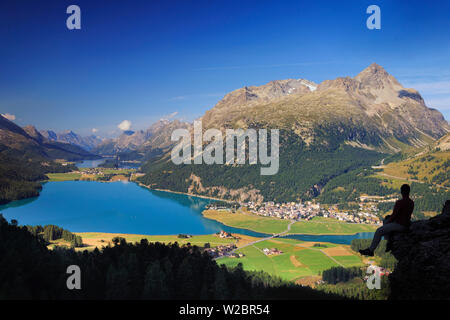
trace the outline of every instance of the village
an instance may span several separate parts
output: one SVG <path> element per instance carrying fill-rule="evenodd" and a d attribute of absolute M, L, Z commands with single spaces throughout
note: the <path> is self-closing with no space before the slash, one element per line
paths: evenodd
<path fill-rule="evenodd" d="M 315 203 L 310 201 L 302 202 L 276 203 L 272 201 L 259 203 L 249 201 L 239 203 L 240 207 L 239 210 L 245 210 L 253 214 L 266 217 L 272 217 L 281 219 L 285 219 L 293 221 L 309 221 L 316 217 L 321 217 L 335 219 L 344 222 L 377 225 L 381 224 L 379 216 L 379 210 L 374 202 L 361 201 L 356 209 L 346 210 L 339 209 L 337 205 L 332 205 L 324 206 L 319 203 Z M 226 206 L 215 206 L 214 204 L 210 206 L 211 209 L 226 210 L 233 212 L 237 210 Z"/>
<path fill-rule="evenodd" d="M 80 168 L 76 171 L 69 172 L 72 174 L 80 174 L 79 180 L 104 181 L 131 181 L 142 175 L 142 174 L 135 172 L 135 169 L 111 168 L 97 167 L 92 168 Z"/>
<path fill-rule="evenodd" d="M 379 224 L 380 220 L 378 217 L 378 208 L 373 204 L 366 204 L 360 203 L 358 209 L 350 210 L 340 210 L 337 205 L 327 206 L 328 207 L 323 206 L 319 203 L 314 203 L 310 201 L 307 201 L 303 203 L 299 202 L 282 203 L 281 204 L 270 201 L 259 205 L 253 202 L 248 202 L 246 205 L 249 211 L 257 215 L 297 221 L 303 220 L 308 221 L 316 217 L 332 218 L 340 221 L 352 223 Z"/>

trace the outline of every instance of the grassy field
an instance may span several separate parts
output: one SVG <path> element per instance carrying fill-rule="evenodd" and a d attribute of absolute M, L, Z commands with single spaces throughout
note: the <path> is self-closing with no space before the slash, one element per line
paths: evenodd
<path fill-rule="evenodd" d="M 249 214 L 235 213 L 231 213 L 227 211 L 210 210 L 206 210 L 202 212 L 203 216 L 209 219 L 215 220 L 232 227 L 241 228 L 252 230 L 258 232 L 270 234 L 276 233 L 280 233 L 286 230 L 289 223 L 289 220 L 284 220 L 258 216 Z"/>
<path fill-rule="evenodd" d="M 73 180 L 80 179 L 82 175 L 79 173 L 73 173 L 69 172 L 71 173 L 51 173 L 47 174 L 49 181 L 68 181 Z"/>
<path fill-rule="evenodd" d="M 113 245 L 111 240 L 115 237 L 121 237 L 126 239 L 126 241 L 131 243 L 138 242 L 142 239 L 146 239 L 150 242 L 160 242 L 165 244 L 178 242 L 180 245 L 190 243 L 195 245 L 204 247 L 205 243 L 209 243 L 213 247 L 231 243 L 235 243 L 240 246 L 256 239 L 252 237 L 243 235 L 238 235 L 239 239 L 238 240 L 232 239 L 224 239 L 220 238 L 215 235 L 197 235 L 190 238 L 180 238 L 176 235 L 164 235 L 156 236 L 128 234 L 102 233 L 88 232 L 84 233 L 75 233 L 81 237 L 85 246 L 76 250 L 92 250 L 96 247 L 100 248 L 109 244 Z"/>
<path fill-rule="evenodd" d="M 360 224 L 339 222 L 338 220 L 334 219 L 320 217 L 316 217 L 309 221 L 300 221 L 293 224 L 289 233 L 294 234 L 313 234 L 317 235 L 324 234 L 353 234 L 361 232 L 373 232 L 376 230 L 376 226 L 364 224 Z"/>
<path fill-rule="evenodd" d="M 217 260 L 217 263 L 232 267 L 241 262 L 245 270 L 261 270 L 290 281 L 298 280 L 300 278 L 318 276 L 321 272 L 334 266 L 338 266 L 342 265 L 346 267 L 363 265 L 361 258 L 346 245 L 339 245 L 328 243 L 322 243 L 322 247 L 314 247 L 315 242 L 304 242 L 292 239 L 282 239 L 278 238 L 263 241 L 247 247 L 236 250 L 246 255 L 241 258 L 233 258 L 227 257 Z M 276 248 L 284 253 L 277 255 L 265 255 L 262 250 L 265 248 Z"/>
<path fill-rule="evenodd" d="M 265 217 L 249 214 L 235 213 L 231 213 L 227 211 L 209 210 L 204 210 L 203 215 L 207 218 L 216 220 L 228 226 L 247 229 L 267 234 L 280 233 L 286 231 L 289 221 L 275 218 Z M 295 222 L 291 227 L 290 234 L 309 234 L 313 235 L 328 234 L 354 234 L 360 232 L 373 232 L 377 227 L 370 225 L 345 223 L 332 219 L 317 217 L 310 221 L 303 221 Z"/>

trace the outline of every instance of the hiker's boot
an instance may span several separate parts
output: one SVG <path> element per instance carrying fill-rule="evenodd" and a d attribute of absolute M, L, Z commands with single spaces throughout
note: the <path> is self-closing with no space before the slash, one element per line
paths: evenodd
<path fill-rule="evenodd" d="M 361 255 L 370 256 L 374 256 L 373 250 L 372 252 L 368 247 L 367 249 L 359 250 L 359 252 Z"/>

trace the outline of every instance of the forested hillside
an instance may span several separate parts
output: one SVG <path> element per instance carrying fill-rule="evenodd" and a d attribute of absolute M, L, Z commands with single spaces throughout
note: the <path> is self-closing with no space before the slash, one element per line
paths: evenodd
<path fill-rule="evenodd" d="M 97 157 L 77 146 L 58 142 L 52 142 L 45 139 L 34 127 L 30 126 L 23 128 L 5 118 L 0 115 L 0 205 L 12 201 L 37 196 L 42 187 L 39 181 L 46 180 L 46 173 L 57 173 L 68 172 L 76 168 L 69 164 L 63 165 L 53 160 L 58 159 L 77 160 Z"/>
<path fill-rule="evenodd" d="M 0 148 L 0 205 L 14 200 L 18 200 L 27 198 L 37 196 L 42 188 L 40 181 L 47 180 L 46 173 L 55 172 L 68 172 L 76 168 L 72 165 L 68 165 L 64 166 L 55 162 L 37 158 L 31 159 L 7 156 L 3 155 Z"/>
<path fill-rule="evenodd" d="M 49 242 L 56 240 L 62 240 L 68 243 L 72 247 L 83 247 L 82 239 L 80 236 L 76 235 L 69 231 L 55 225 L 50 225 L 40 226 L 42 225 L 35 226 L 31 226 L 27 225 L 26 227 L 29 232 L 36 236 L 42 237 L 45 241 Z"/>
<path fill-rule="evenodd" d="M 352 170 L 374 164 L 382 158 L 383 154 L 377 152 L 334 143 L 329 146 L 309 146 L 301 140 L 296 139 L 294 134 L 288 131 L 280 131 L 280 161 L 278 173 L 272 176 L 260 176 L 260 165 L 174 165 L 171 161 L 166 159 L 150 162 L 143 166 L 142 170 L 147 173 L 140 181 L 155 188 L 168 189 L 181 192 L 189 192 L 227 199 L 240 200 L 250 200 L 265 199 L 280 202 L 311 199 L 318 195 L 325 184 L 331 179 Z M 333 139 L 340 140 L 339 135 Z"/>

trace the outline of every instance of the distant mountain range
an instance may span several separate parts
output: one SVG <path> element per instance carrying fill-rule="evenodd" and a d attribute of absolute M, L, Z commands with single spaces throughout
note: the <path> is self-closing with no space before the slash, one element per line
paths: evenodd
<path fill-rule="evenodd" d="M 35 127 L 30 125 L 22 128 L 9 120 L 0 115 L 0 151 L 5 154 L 22 157 L 25 156 L 32 158 L 37 158 L 50 160 L 57 159 L 62 159 L 74 161 L 84 159 L 94 159 L 99 157 L 76 145 L 50 140 L 43 136 Z"/>
<path fill-rule="evenodd" d="M 180 128 L 190 128 L 192 124 L 176 120 L 171 121 L 164 119 L 162 119 L 151 125 L 147 130 L 131 131 L 125 131 L 118 137 L 114 139 L 106 139 L 92 149 L 92 152 L 101 155 L 120 155 L 123 160 L 146 160 L 165 153 L 175 144 L 171 141 L 171 135 L 174 130 Z"/>
<path fill-rule="evenodd" d="M 32 126 L 21 127 L 0 115 L 0 204 L 15 200 L 38 196 L 42 186 L 39 182 L 47 179 L 46 173 L 57 172 L 68 172 L 76 168 L 72 165 L 55 161 L 53 160 L 67 160 L 74 161 L 84 159 L 95 159 L 99 157 L 92 154 L 78 146 L 49 140 L 43 136 Z"/>
<path fill-rule="evenodd" d="M 157 161 L 152 161 L 143 168 L 148 173 L 140 180 L 145 184 L 157 188 L 238 200 L 267 200 L 288 201 L 309 199 L 319 196 L 329 181 L 361 168 L 368 168 L 391 154 L 422 149 L 450 132 L 450 127 L 440 112 L 427 106 L 417 90 L 405 88 L 382 67 L 374 63 L 354 77 L 341 77 L 334 80 L 326 80 L 319 84 L 303 79 L 276 80 L 262 86 L 243 87 L 228 94 L 201 117 L 203 129 L 216 128 L 223 131 L 227 128 L 269 128 L 280 129 L 280 171 L 274 176 L 259 176 L 259 166 L 195 165 L 173 165 L 168 154 Z M 376 182 L 365 178 L 367 190 L 375 188 Z"/>
<path fill-rule="evenodd" d="M 48 140 L 50 141 L 54 141 L 58 142 L 67 143 L 78 146 L 88 151 L 92 150 L 101 143 L 104 139 L 94 135 L 83 137 L 77 134 L 70 130 L 65 131 L 60 133 L 57 133 L 51 130 L 39 130 L 40 134 Z"/>

